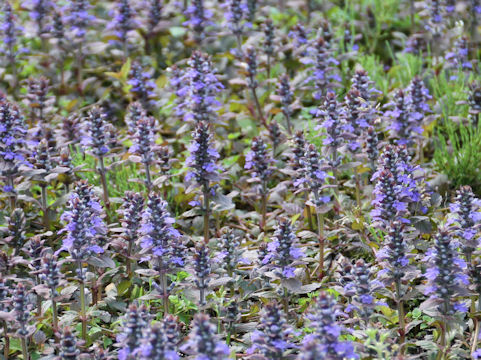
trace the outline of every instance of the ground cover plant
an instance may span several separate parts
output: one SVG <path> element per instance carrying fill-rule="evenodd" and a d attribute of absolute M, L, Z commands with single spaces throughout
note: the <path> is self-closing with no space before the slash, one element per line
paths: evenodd
<path fill-rule="evenodd" d="M 477 0 L 411 1 L 381 0 L 331 1 L 309 0 L 55 0 L 0 0 L 0 310 L 0 359 L 98 359 L 142 360 L 295 359 L 481 359 L 481 172 L 481 2 Z"/>

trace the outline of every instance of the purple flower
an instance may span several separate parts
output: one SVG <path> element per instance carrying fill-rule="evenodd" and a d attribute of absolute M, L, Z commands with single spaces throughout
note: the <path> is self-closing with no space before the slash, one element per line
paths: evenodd
<path fill-rule="evenodd" d="M 89 0 L 69 0 L 65 9 L 65 13 L 64 22 L 69 25 L 72 32 L 75 37 L 80 39 L 84 37 L 88 28 L 95 19 L 95 16 L 89 14 L 89 11 L 92 7 L 89 2 Z"/>
<path fill-rule="evenodd" d="M 102 111 L 101 107 L 96 107 L 90 111 L 88 116 L 85 122 L 85 129 L 81 144 L 88 147 L 91 147 L 95 156 L 99 158 L 104 156 L 108 153 L 109 149 L 106 132 L 108 123 L 107 122 L 107 117 L 106 113 Z"/>
<path fill-rule="evenodd" d="M 192 134 L 193 140 L 189 148 L 190 155 L 186 160 L 186 165 L 193 169 L 192 173 L 188 174 L 187 179 L 195 178 L 195 181 L 205 190 L 210 188 L 210 183 L 218 181 L 220 180 L 219 171 L 222 168 L 216 164 L 216 163 L 220 156 L 216 149 L 213 146 L 212 136 L 209 124 L 203 121 L 198 121 Z"/>
<path fill-rule="evenodd" d="M 193 0 L 184 13 L 188 19 L 187 21 L 183 23 L 184 26 L 188 26 L 190 28 L 194 31 L 194 37 L 197 43 L 201 43 L 205 36 L 205 29 L 210 26 L 214 25 L 212 21 L 210 20 L 213 16 L 213 12 L 209 9 L 205 9 L 203 0 Z"/>
<path fill-rule="evenodd" d="M 156 139 L 155 133 L 156 125 L 156 121 L 154 117 L 146 116 L 144 112 L 144 114 L 140 116 L 134 126 L 135 131 L 133 141 L 133 145 L 130 147 L 129 152 L 135 154 L 140 155 L 142 163 L 147 167 L 151 165 L 154 160 L 154 151 L 156 147 L 155 141 Z"/>
<path fill-rule="evenodd" d="M 63 242 L 62 250 L 67 250 L 70 254 L 73 260 L 79 263 L 78 275 L 81 280 L 84 275 L 81 268 L 81 263 L 94 253 L 100 253 L 104 250 L 96 244 L 100 236 L 104 235 L 107 229 L 102 219 L 103 215 L 103 211 L 98 199 L 94 194 L 92 189 L 86 181 L 79 181 L 76 185 L 74 191 L 71 193 L 69 202 L 67 206 L 67 210 L 62 214 L 61 219 L 67 225 L 60 232 L 67 232 L 67 235 Z"/>
<path fill-rule="evenodd" d="M 65 327 L 62 332 L 60 343 L 60 355 L 59 353 L 61 359 L 77 358 L 81 352 L 78 347 L 77 340 L 75 336 L 71 331 L 69 327 Z"/>
<path fill-rule="evenodd" d="M 30 13 L 30 17 L 36 22 L 37 26 L 37 36 L 41 36 L 48 32 L 49 32 L 50 28 L 46 24 L 48 20 L 49 15 L 54 8 L 54 3 L 50 0 L 30 0 L 30 4 L 33 10 Z"/>
<path fill-rule="evenodd" d="M 340 77 L 335 72 L 335 68 L 338 64 L 338 61 L 334 58 L 327 42 L 323 37 L 319 37 L 315 44 L 310 49 L 310 62 L 314 65 L 312 74 L 308 79 L 308 81 L 312 81 L 315 87 L 315 91 L 313 97 L 317 100 L 321 99 L 328 91 L 332 91 L 336 85 L 341 81 Z"/>
<path fill-rule="evenodd" d="M 121 347 L 118 356 L 119 360 L 128 360 L 134 357 L 140 352 L 140 349 L 143 331 L 148 322 L 147 309 L 143 306 L 139 308 L 135 304 L 129 305 L 129 307 L 123 319 L 122 323 L 121 332 L 118 334 L 116 339 Z"/>
<path fill-rule="evenodd" d="M 455 298 L 460 295 L 464 295 L 459 293 L 461 289 L 466 287 L 467 283 L 467 278 L 463 273 L 466 268 L 466 263 L 458 258 L 457 243 L 453 241 L 451 234 L 446 229 L 441 229 L 435 237 L 434 247 L 425 257 L 428 267 L 425 276 L 428 282 L 425 294 L 436 301 L 438 311 L 445 316 L 451 315 L 455 312 L 464 309 L 456 303 Z"/>
<path fill-rule="evenodd" d="M 412 166 L 409 162 L 409 157 L 405 146 L 394 146 L 388 145 L 379 160 L 378 168 L 371 179 L 375 181 L 375 187 L 373 193 L 376 197 L 373 201 L 374 208 L 371 213 L 374 219 L 383 223 L 396 219 L 405 222 L 409 204 L 418 202 L 422 199 L 418 187 L 418 183 L 414 176 L 414 172 L 421 168 Z"/>
<path fill-rule="evenodd" d="M 260 178 L 261 182 L 266 183 L 272 172 L 271 164 L 275 161 L 267 154 L 267 147 L 264 141 L 261 137 L 253 137 L 251 145 L 251 151 L 246 155 L 245 160 L 245 164 L 244 168 L 250 171 L 253 177 Z"/>
<path fill-rule="evenodd" d="M 317 149 L 313 144 L 306 143 L 304 156 L 302 162 L 303 167 L 301 171 L 303 177 L 297 180 L 294 185 L 304 184 L 312 193 L 314 197 L 315 206 L 322 206 L 330 201 L 330 197 L 326 195 L 322 195 L 322 192 L 327 184 L 327 180 L 332 177 L 327 172 L 330 168 L 326 161 L 322 158 Z"/>
<path fill-rule="evenodd" d="M 228 360 L 230 352 L 229 347 L 223 342 L 219 340 L 216 334 L 216 328 L 210 321 L 208 314 L 198 313 L 194 317 L 192 328 L 187 343 L 180 347 L 182 351 L 193 355 L 195 360 Z"/>
<path fill-rule="evenodd" d="M 307 317 L 310 323 L 309 326 L 314 329 L 314 333 L 308 336 L 304 340 L 304 344 L 302 350 L 311 351 L 316 351 L 319 357 L 315 359 L 329 358 L 333 360 L 354 359 L 360 358 L 354 352 L 354 348 L 351 342 L 347 341 L 339 341 L 339 337 L 344 331 L 337 320 L 338 316 L 342 315 L 334 299 L 325 292 L 322 291 L 311 307 Z M 308 360 L 311 358 L 307 357 Z"/>
<path fill-rule="evenodd" d="M 18 166 L 22 164 L 28 165 L 28 163 L 25 159 L 25 152 L 23 148 L 26 142 L 26 138 L 27 130 L 25 126 L 23 117 L 21 115 L 19 110 L 15 105 L 10 103 L 6 100 L 0 100 L 0 164 L 2 164 L 2 171 L 4 175 L 14 174 L 17 170 Z M 12 188 L 14 186 L 8 185 Z"/>
<path fill-rule="evenodd" d="M 297 260 L 305 255 L 298 247 L 297 237 L 294 232 L 291 224 L 289 220 L 285 218 L 280 218 L 278 221 L 277 227 L 272 240 L 267 247 L 268 252 L 263 260 L 263 264 L 268 264 L 268 268 L 273 268 L 277 275 L 283 278 L 291 278 L 295 276 L 294 271 Z"/>
<path fill-rule="evenodd" d="M 481 200 L 477 199 L 469 186 L 462 186 L 456 193 L 455 202 L 450 205 L 450 210 L 452 214 L 452 218 L 449 223 L 454 232 L 461 240 L 461 248 L 466 257 L 470 259 L 472 254 L 478 247 L 480 243 L 480 238 L 476 236 L 480 228 L 481 214 L 480 210 L 481 204 Z"/>
<path fill-rule="evenodd" d="M 343 281 L 346 282 L 344 287 L 345 295 L 351 298 L 351 302 L 350 307 L 358 313 L 367 326 L 370 318 L 374 312 L 374 308 L 379 305 L 374 299 L 372 294 L 382 286 L 380 282 L 372 279 L 371 270 L 364 261 L 361 259 L 356 261 L 354 265 L 347 263 L 344 269 L 345 273 Z"/>
<path fill-rule="evenodd" d="M 160 271 L 166 271 L 171 267 L 177 267 L 179 262 L 183 265 L 183 261 L 177 258 L 179 254 L 184 249 L 180 239 L 181 235 L 172 225 L 175 221 L 167 210 L 167 203 L 159 196 L 153 193 L 149 195 L 147 206 L 142 215 L 142 225 L 139 231 L 142 235 L 140 241 L 140 245 L 142 249 L 141 253 L 149 253 L 149 257 L 153 264 L 154 268 Z"/>
<path fill-rule="evenodd" d="M 3 7 L 3 13 L 2 22 L 0 26 L 0 30 L 3 35 L 3 39 L 4 45 L 2 46 L 8 60 L 13 67 L 15 58 L 19 51 L 17 47 L 17 36 L 23 33 L 23 28 L 16 25 L 16 17 L 9 1 L 5 1 Z"/>
<path fill-rule="evenodd" d="M 248 11 L 247 3 L 242 0 L 229 0 L 228 5 L 228 10 L 225 14 L 225 17 L 227 25 L 231 30 L 234 35 L 238 36 L 243 33 L 243 29 L 246 24 L 242 21 L 247 18 L 249 9 Z M 249 24 L 246 25 L 249 26 Z"/>
<path fill-rule="evenodd" d="M 256 330 L 251 334 L 252 346 L 248 351 L 248 353 L 259 353 L 268 359 L 282 359 L 285 350 L 295 347 L 291 340 L 292 329 L 289 327 L 279 304 L 275 302 L 272 302 L 265 305 L 262 310 L 260 320 Z"/>
<path fill-rule="evenodd" d="M 176 317 L 168 314 L 161 323 L 152 323 L 148 329 L 144 332 L 140 348 L 139 355 L 141 360 L 152 360 L 156 359 L 173 360 L 177 360 L 180 358 L 177 352 L 177 345 L 180 336 L 179 331 L 179 325 Z"/>
<path fill-rule="evenodd" d="M 150 110 L 156 103 L 155 99 L 156 95 L 155 91 L 157 86 L 155 82 L 151 79 L 151 75 L 143 69 L 140 63 L 134 62 L 131 67 L 129 74 L 129 79 L 127 83 L 132 86 L 130 90 L 138 101 L 140 102 L 145 110 Z"/>
<path fill-rule="evenodd" d="M 174 72 L 174 76 L 172 79 L 172 85 L 176 90 L 176 94 L 178 98 L 178 103 L 176 110 L 178 115 L 183 115 L 184 121 L 193 121 L 196 123 L 200 121 L 205 121 L 211 124 L 216 117 L 216 110 L 220 107 L 220 103 L 216 98 L 220 92 L 224 87 L 219 81 L 216 75 L 216 71 L 209 56 L 199 51 L 194 51 L 188 63 L 190 68 L 184 72 L 178 71 Z"/>
<path fill-rule="evenodd" d="M 131 5 L 129 0 L 118 0 L 118 1 L 115 13 L 109 15 L 113 16 L 111 22 L 107 25 L 107 29 L 113 30 L 114 34 L 118 39 L 125 47 L 127 46 L 128 34 L 131 31 L 136 30 L 140 26 L 139 22 L 135 18 L 136 14 L 134 10 Z"/>

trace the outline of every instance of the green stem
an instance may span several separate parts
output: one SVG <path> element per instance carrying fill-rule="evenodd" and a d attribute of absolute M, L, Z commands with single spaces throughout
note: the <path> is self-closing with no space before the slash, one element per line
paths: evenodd
<path fill-rule="evenodd" d="M 42 183 L 41 188 L 41 197 L 43 216 L 43 224 L 46 230 L 48 231 L 50 227 L 48 213 L 48 206 L 47 189 L 47 185 Z"/>
<path fill-rule="evenodd" d="M 164 317 L 168 315 L 169 313 L 169 301 L 167 287 L 167 277 L 165 271 L 162 271 L 161 280 L 162 284 L 163 296 L 163 303 L 164 313 Z"/>
<path fill-rule="evenodd" d="M 144 162 L 146 177 L 146 185 L 149 193 L 152 187 L 151 177 L 150 168 L 149 164 L 146 162 Z"/>
<path fill-rule="evenodd" d="M 322 279 L 324 275 L 324 250 L 325 246 L 324 231 L 324 216 L 317 211 L 316 210 L 317 224 L 318 229 L 319 249 L 319 278 Z M 314 194 L 316 201 L 316 203 L 319 203 L 319 195 L 316 190 Z"/>
<path fill-rule="evenodd" d="M 204 243 L 207 245 L 209 241 L 209 216 L 210 210 L 209 205 L 209 190 L 207 185 L 205 185 L 203 190 L 204 204 Z"/>
<path fill-rule="evenodd" d="M 99 156 L 99 173 L 103 190 L 103 197 L 104 203 L 107 209 L 111 208 L 110 207 L 110 205 L 106 175 L 106 171 L 103 156 Z"/>
<path fill-rule="evenodd" d="M 261 197 L 262 195 L 261 206 L 261 213 L 262 217 L 261 222 L 261 230 L 264 234 L 265 237 L 266 231 L 266 226 L 267 218 L 266 220 L 267 214 L 267 186 L 266 181 L 262 181 L 262 192 Z"/>
<path fill-rule="evenodd" d="M 22 350 L 23 358 L 25 360 L 29 360 L 29 358 L 27 346 L 27 338 L 22 336 L 21 341 Z"/>
<path fill-rule="evenodd" d="M 80 281 L 80 315 L 82 326 L 81 337 L 86 343 L 87 339 L 87 326 L 86 309 L 85 288 L 85 284 L 83 279 L 81 280 Z M 80 264 L 80 268 L 81 270 L 81 266 Z"/>
<path fill-rule="evenodd" d="M 9 198 L 11 211 L 12 211 L 12 213 L 16 206 L 16 197 L 14 192 Z M 8 185 L 11 187 L 13 193 L 14 185 L 14 180 L 12 175 L 9 175 L 7 178 Z"/>
<path fill-rule="evenodd" d="M 4 341 L 4 352 L 3 350 L 5 360 L 8 360 L 9 356 L 10 348 L 10 339 L 8 335 L 8 329 L 6 321 L 2 321 L 3 325 Z"/>
<path fill-rule="evenodd" d="M 403 301 L 401 299 L 401 281 L 399 278 L 396 282 L 397 305 L 398 307 L 399 328 L 399 332 L 400 338 L 399 337 L 400 354 L 404 356 L 405 328 L 405 317 Z"/>
<path fill-rule="evenodd" d="M 82 47 L 82 43 L 80 43 L 79 46 L 77 56 L 76 58 L 77 62 L 77 81 L 78 91 L 81 96 L 82 92 L 83 72 L 83 60 Z"/>
<path fill-rule="evenodd" d="M 53 330 L 54 334 L 58 332 L 58 315 L 57 304 L 53 297 L 52 296 L 51 302 L 52 300 L 52 305 L 53 323 Z"/>
<path fill-rule="evenodd" d="M 37 295 L 36 299 L 37 303 L 37 317 L 41 317 L 42 313 L 42 299 L 40 295 Z M 38 275 L 36 275 L 36 284 L 39 285 L 40 285 L 40 280 Z"/>
<path fill-rule="evenodd" d="M 257 95 L 256 89 L 255 87 L 251 87 L 251 90 L 253 98 L 255 102 L 256 107 L 258 114 L 259 120 L 267 129 L 267 124 L 265 119 L 263 113 L 260 102 Z"/>

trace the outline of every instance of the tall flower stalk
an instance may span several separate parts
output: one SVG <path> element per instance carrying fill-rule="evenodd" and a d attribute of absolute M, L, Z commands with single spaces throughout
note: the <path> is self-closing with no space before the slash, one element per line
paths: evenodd
<path fill-rule="evenodd" d="M 193 169 L 186 175 L 186 181 L 194 180 L 198 187 L 202 188 L 203 200 L 204 224 L 204 242 L 206 245 L 209 241 L 209 227 L 210 205 L 210 198 L 215 193 L 212 184 L 220 180 L 219 170 L 222 170 L 216 163 L 220 156 L 213 144 L 212 136 L 209 124 L 203 121 L 196 122 L 195 130 L 192 134 L 193 140 L 189 148 L 190 155 L 186 160 L 186 165 Z"/>
<path fill-rule="evenodd" d="M 99 106 L 90 111 L 85 123 L 86 125 L 86 130 L 81 142 L 82 144 L 91 148 L 93 155 L 97 158 L 98 166 L 97 170 L 99 174 L 103 190 L 103 198 L 105 206 L 109 209 L 110 204 L 107 180 L 107 173 L 104 160 L 106 154 L 110 151 L 107 136 L 107 116 Z"/>
<path fill-rule="evenodd" d="M 159 274 L 161 283 L 160 289 L 163 300 L 164 312 L 164 316 L 168 314 L 169 310 L 168 304 L 169 288 L 167 274 L 174 269 L 184 265 L 184 248 L 181 239 L 181 234 L 173 226 L 175 219 L 173 219 L 167 209 L 167 203 L 158 195 L 151 193 L 147 203 L 147 207 L 142 214 L 142 225 L 140 229 L 141 236 L 140 241 L 141 253 L 145 259 L 150 261 L 154 270 Z"/>
<path fill-rule="evenodd" d="M 245 168 L 250 171 L 252 176 L 260 183 L 261 207 L 261 220 L 260 227 L 262 232 L 266 235 L 267 213 L 268 182 L 272 173 L 272 169 L 271 165 L 274 161 L 267 153 L 267 147 L 264 141 L 261 137 L 253 137 L 251 145 L 251 151 L 246 155 Z"/>
<path fill-rule="evenodd" d="M 316 148 L 313 144 L 306 143 L 304 152 L 304 156 L 302 159 L 302 176 L 293 184 L 296 186 L 303 184 L 307 188 L 314 198 L 313 201 L 309 201 L 316 209 L 317 226 L 319 246 L 319 276 L 321 279 L 324 275 L 324 253 L 325 247 L 324 224 L 324 213 L 326 212 L 325 207 L 330 203 L 330 196 L 324 193 L 328 185 L 327 181 L 330 177 L 327 172 L 330 166 L 326 164 Z"/>
<path fill-rule="evenodd" d="M 86 181 L 81 181 L 76 184 L 75 190 L 71 193 L 67 209 L 62 215 L 61 220 L 67 224 L 61 232 L 66 232 L 67 235 L 63 242 L 63 246 L 59 251 L 64 250 L 68 251 L 71 259 L 76 265 L 76 276 L 79 283 L 80 297 L 80 312 L 79 317 L 82 323 L 82 339 L 87 340 L 87 319 L 85 289 L 85 271 L 83 266 L 90 256 L 104 252 L 104 249 L 97 244 L 99 237 L 106 233 L 106 227 L 103 221 L 103 210 L 97 198 L 93 193 L 92 189 Z"/>

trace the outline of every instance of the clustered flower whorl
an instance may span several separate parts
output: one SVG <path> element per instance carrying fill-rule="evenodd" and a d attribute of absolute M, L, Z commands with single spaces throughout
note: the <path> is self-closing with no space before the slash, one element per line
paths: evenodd
<path fill-rule="evenodd" d="M 159 271 L 165 271 L 166 268 L 174 266 L 183 266 L 184 262 L 183 258 L 178 250 L 183 248 L 180 239 L 181 233 L 172 226 L 176 221 L 171 216 L 167 209 L 167 203 L 159 196 L 153 193 L 149 195 L 147 206 L 142 215 L 142 225 L 139 232 L 143 235 L 140 240 L 140 244 L 143 254 L 148 253 L 146 257 L 154 262 L 154 267 L 157 267 Z"/>
<path fill-rule="evenodd" d="M 470 186 L 462 186 L 458 191 L 457 189 L 454 203 L 450 204 L 450 210 L 453 216 L 450 220 L 449 223 L 460 240 L 461 249 L 469 261 L 473 252 L 478 248 L 480 241 L 478 234 L 481 224 L 481 211 L 480 213 L 481 201 L 473 193 Z"/>
<path fill-rule="evenodd" d="M 186 181 L 193 179 L 204 189 L 210 189 L 210 183 L 219 181 L 220 177 L 219 172 L 222 169 L 216 163 L 220 156 L 216 149 L 214 148 L 212 136 L 209 124 L 203 121 L 198 121 L 192 135 L 193 139 L 189 149 L 190 155 L 186 160 L 186 165 L 193 169 L 193 171 L 189 172 L 186 177 Z"/>
<path fill-rule="evenodd" d="M 76 360 L 81 353 L 77 345 L 77 339 L 68 327 L 65 327 L 62 332 L 60 343 L 60 360 Z"/>
<path fill-rule="evenodd" d="M 74 261 L 78 262 L 80 267 L 81 263 L 87 259 L 91 254 L 100 253 L 104 251 L 97 243 L 100 236 L 104 235 L 106 231 L 106 227 L 103 221 L 103 209 L 93 192 L 92 187 L 88 185 L 87 181 L 82 180 L 76 183 L 75 188 L 70 196 L 66 211 L 62 214 L 61 219 L 67 225 L 60 231 L 68 233 L 63 242 L 62 250 L 67 250 Z M 83 279 L 84 274 L 79 267 L 77 274 L 80 279 Z"/>
<path fill-rule="evenodd" d="M 216 332 L 216 328 L 210 321 L 208 314 L 198 313 L 194 317 L 191 333 L 190 331 L 188 342 L 180 348 L 182 351 L 194 355 L 197 360 L 207 359 L 212 360 L 228 360 L 230 352 L 229 348 L 225 343 L 218 339 Z"/>
<path fill-rule="evenodd" d="M 317 359 L 341 360 L 348 359 L 358 359 L 359 357 L 355 354 L 353 344 L 348 341 L 340 341 L 339 338 L 344 331 L 343 327 L 339 324 L 337 318 L 343 314 L 339 309 L 334 299 L 325 292 L 321 292 L 319 296 L 315 301 L 311 307 L 307 317 L 310 323 L 310 327 L 314 328 L 313 334 L 306 336 L 302 350 L 303 353 L 317 353 L 320 355 Z"/>
<path fill-rule="evenodd" d="M 115 35 L 122 44 L 126 44 L 128 37 L 128 32 L 135 30 L 139 26 L 139 22 L 135 19 L 136 15 L 135 11 L 132 7 L 129 0 L 118 0 L 116 11 L 111 13 L 110 16 L 113 16 L 112 21 L 108 24 L 107 29 L 113 30 Z"/>
<path fill-rule="evenodd" d="M 157 322 L 150 325 L 144 332 L 139 354 L 141 360 L 155 360 L 159 359 L 170 360 L 177 360 L 180 358 L 177 352 L 177 344 L 179 341 L 179 326 L 176 318 L 171 315 L 167 315 L 161 323 Z"/>
<path fill-rule="evenodd" d="M 337 101 L 335 92 L 328 91 L 326 95 L 324 102 L 321 108 L 317 111 L 317 115 L 323 120 L 321 126 L 326 129 L 326 136 L 323 142 L 327 149 L 327 153 L 330 157 L 330 166 L 335 167 L 339 165 L 342 158 L 338 153 L 338 149 L 344 143 L 342 124 L 342 112 Z"/>
<path fill-rule="evenodd" d="M 204 4 L 204 0 L 193 0 L 184 13 L 188 19 L 188 20 L 182 24 L 185 25 L 192 29 L 194 33 L 194 38 L 197 43 L 201 43 L 205 36 L 205 29 L 209 26 L 213 25 L 212 21 L 210 20 L 213 16 L 213 12 L 210 10 L 205 8 Z"/>
<path fill-rule="evenodd" d="M 256 352 L 262 354 L 266 359 L 279 360 L 283 359 L 284 353 L 287 349 L 295 347 L 290 340 L 292 330 L 288 325 L 279 304 L 275 302 L 272 302 L 265 305 L 261 311 L 260 322 L 256 330 L 252 333 L 251 338 L 253 345 L 248 351 L 250 354 Z"/>
<path fill-rule="evenodd" d="M 143 194 L 127 191 L 124 196 L 122 205 L 118 212 L 122 216 L 121 223 L 123 230 L 123 236 L 126 241 L 130 244 L 136 241 L 139 235 L 139 231 L 141 226 L 142 215 L 142 211 L 144 207 L 144 199 L 142 195 Z"/>
<path fill-rule="evenodd" d="M 93 15 L 89 14 L 89 11 L 92 7 L 89 0 L 70 0 L 67 4 L 66 10 L 66 14 L 64 18 L 65 23 L 69 25 L 73 33 L 73 35 L 81 40 L 86 34 L 88 28 L 92 22 L 96 19 Z"/>
<path fill-rule="evenodd" d="M 467 312 L 467 307 L 464 303 L 455 301 L 457 296 L 465 294 L 466 287 L 469 283 L 468 277 L 464 272 L 466 265 L 465 261 L 460 258 L 457 251 L 458 245 L 453 239 L 451 233 L 445 229 L 441 229 L 435 237 L 434 244 L 434 248 L 432 248 L 426 253 L 425 260 L 428 266 L 425 276 L 428 281 L 428 285 L 425 291 L 425 295 L 430 295 L 430 299 L 435 300 L 438 312 L 444 316 L 451 315 L 458 311 L 463 312 Z"/>
<path fill-rule="evenodd" d="M 387 275 L 390 283 L 400 281 L 406 275 L 409 264 L 409 259 L 407 254 L 406 235 L 406 225 L 399 221 L 392 221 L 387 228 L 387 233 L 384 238 L 385 245 L 376 255 L 378 260 L 382 262 L 384 269 L 380 271 L 379 276 Z"/>
<path fill-rule="evenodd" d="M 277 275 L 282 278 L 291 278 L 295 276 L 294 272 L 296 263 L 298 259 L 304 256 L 304 254 L 297 244 L 297 237 L 293 230 L 291 223 L 287 218 L 280 218 L 278 221 L 277 227 L 272 241 L 268 244 L 267 249 L 268 253 L 262 260 L 262 264 L 269 264 L 269 266 L 273 268 Z"/>
<path fill-rule="evenodd" d="M 295 187 L 301 184 L 306 184 L 308 188 L 312 193 L 314 197 L 314 206 L 319 207 L 330 202 L 330 195 L 323 195 L 323 191 L 327 185 L 327 180 L 331 177 L 327 172 L 330 167 L 321 156 L 315 145 L 307 143 L 304 150 L 304 156 L 302 159 L 302 170 L 301 168 L 302 176 L 294 182 Z"/>
<path fill-rule="evenodd" d="M 228 27 L 229 27 L 234 35 L 239 36 L 243 33 L 244 29 L 244 25 L 243 20 L 247 18 L 248 14 L 247 2 L 240 0 L 230 0 L 228 3 L 228 10 L 225 15 Z"/>
<path fill-rule="evenodd" d="M 252 176 L 259 178 L 263 182 L 267 181 L 272 172 L 271 165 L 274 161 L 267 153 L 267 146 L 264 141 L 261 137 L 253 137 L 251 145 L 251 151 L 246 155 L 245 162 L 245 169 L 251 171 Z"/>
<path fill-rule="evenodd" d="M 217 78 L 215 69 L 212 64 L 210 57 L 206 54 L 199 51 L 194 51 L 188 62 L 189 67 L 186 71 L 179 75 L 176 94 L 180 98 L 179 104 L 176 108 L 179 114 L 183 114 L 184 121 L 193 121 L 196 123 L 200 121 L 204 121 L 211 124 L 216 118 L 216 110 L 219 108 L 220 104 L 216 97 L 224 87 Z M 177 83 L 174 81 L 173 86 Z"/>
<path fill-rule="evenodd" d="M 202 245 L 196 247 L 193 258 L 195 275 L 196 277 L 195 284 L 200 291 L 200 304 L 203 305 L 205 304 L 205 291 L 208 287 L 209 281 L 209 276 L 211 273 L 211 264 L 210 253 L 209 248 L 204 244 L 200 244 Z"/>
<path fill-rule="evenodd" d="M 95 156 L 100 158 L 106 155 L 110 149 L 109 149 L 107 137 L 107 129 L 108 125 L 107 120 L 107 115 L 100 107 L 96 107 L 90 111 L 85 123 L 86 125 L 85 133 L 81 141 L 82 145 L 87 146 L 92 148 Z"/>
<path fill-rule="evenodd" d="M 148 322 L 146 305 L 143 305 L 139 308 L 136 304 L 132 304 L 128 309 L 123 320 L 122 329 L 121 333 L 117 335 L 117 342 L 122 345 L 118 355 L 118 360 L 126 360 L 130 359 L 138 354 L 140 350 L 141 341 L 143 337 L 143 331 Z"/>
<path fill-rule="evenodd" d="M 17 166 L 26 163 L 23 148 L 25 144 L 27 131 L 25 127 L 24 120 L 20 113 L 19 109 L 14 105 L 5 100 L 0 100 L 0 157 L 1 161 L 0 165 L 0 169 L 5 175 L 9 175 L 7 173 L 16 171 Z M 13 191 L 13 189 L 7 189 L 4 191 Z"/>
<path fill-rule="evenodd" d="M 155 99 L 156 95 L 155 91 L 157 86 L 155 82 L 152 80 L 151 76 L 148 72 L 144 70 L 141 64 L 135 61 L 131 66 L 128 83 L 131 87 L 130 91 L 134 94 L 135 98 L 142 104 L 143 108 L 147 111 L 151 109 L 155 104 Z"/>
<path fill-rule="evenodd" d="M 376 221 L 380 221 L 385 227 L 389 221 L 398 220 L 405 222 L 409 222 L 406 217 L 409 213 L 409 204 L 419 202 L 421 197 L 415 175 L 415 171 L 420 171 L 420 167 L 411 165 L 409 156 L 405 146 L 395 146 L 387 145 L 379 161 L 378 167 L 372 178 L 375 183 L 375 187 L 373 193 L 376 197 L 373 201 L 374 208 L 371 214 Z"/>

